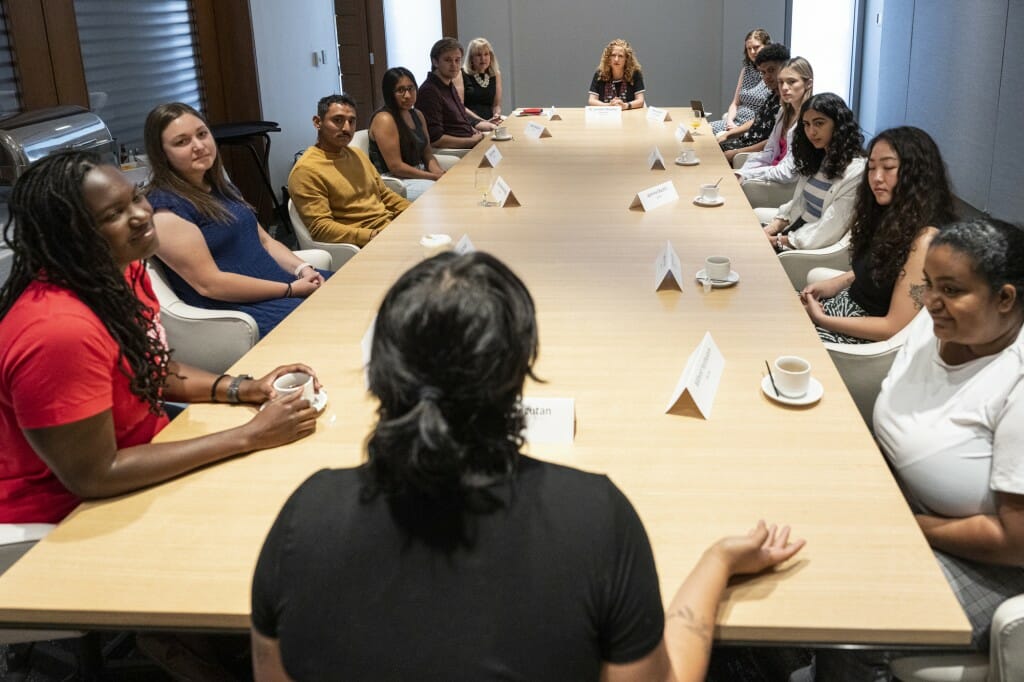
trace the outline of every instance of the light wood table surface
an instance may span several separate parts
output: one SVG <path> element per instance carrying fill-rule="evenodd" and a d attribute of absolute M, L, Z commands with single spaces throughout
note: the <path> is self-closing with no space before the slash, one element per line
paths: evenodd
<path fill-rule="evenodd" d="M 694 144 L 702 163 L 694 167 L 676 166 L 675 126 L 690 120 L 689 108 L 672 108 L 672 122 L 648 122 L 643 111 L 623 112 L 622 124 L 586 124 L 582 109 L 560 110 L 563 121 L 510 117 L 514 140 L 497 143 L 504 157 L 497 170 L 523 204 L 516 208 L 479 207 L 474 184 L 475 169 L 490 140 L 480 145 L 234 367 L 257 376 L 286 361 L 304 361 L 315 367 L 331 399 L 313 436 L 291 445 L 235 459 L 119 499 L 84 504 L 0 580 L 0 623 L 44 626 L 240 629 L 248 627 L 250 577 L 261 542 L 284 500 L 301 481 L 320 468 L 360 464 L 375 405 L 365 392 L 360 342 L 388 285 L 422 257 L 418 238 L 427 233 L 469 234 L 476 247 L 499 256 L 522 277 L 536 300 L 540 334 L 538 373 L 547 383 L 526 385 L 526 395 L 576 398 L 577 434 L 573 445 L 533 447 L 534 456 L 610 475 L 638 509 L 651 539 L 666 602 L 707 545 L 721 535 L 743 533 L 760 518 L 789 523 L 808 545 L 784 570 L 733 585 L 719 611 L 716 637 L 729 641 L 945 644 L 968 642 L 970 628 L 889 472 L 705 124 Z M 725 356 L 725 367 L 711 419 L 664 411 L 688 356 L 708 330 Z M 803 409 L 777 405 L 761 393 L 766 361 L 783 353 L 805 356 L 825 391 L 820 403 Z M 244 423 L 253 408 L 201 405 L 190 408 L 159 435 L 159 441 L 184 438 Z M 711 254 L 727 254 L 742 279 L 737 286 L 705 294 L 692 277 Z M 654 291 L 654 261 L 668 239 L 683 261 L 683 290 Z M 681 200 L 647 213 L 626 208 L 637 191 L 672 179 Z M 691 203 L 700 185 L 722 177 L 723 207 L 703 208 Z M 531 140 L 521 133 L 526 121 L 545 124 L 553 137 Z M 666 158 L 667 170 L 649 171 L 646 158 L 655 144 Z"/>

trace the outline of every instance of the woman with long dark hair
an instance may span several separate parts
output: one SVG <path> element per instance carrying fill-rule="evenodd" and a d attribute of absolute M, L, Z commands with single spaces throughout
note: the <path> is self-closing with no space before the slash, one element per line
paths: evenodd
<path fill-rule="evenodd" d="M 156 256 L 167 266 L 168 280 L 179 297 L 189 304 L 201 308 L 238 310 L 253 315 L 262 337 L 266 335 L 331 275 L 316 269 L 272 237 L 259 224 L 254 211 L 226 176 L 212 132 L 198 111 L 183 102 L 158 105 L 148 114 L 144 128 L 145 145 L 153 174 L 148 197 L 156 213 L 154 219 L 161 242 Z"/>
<path fill-rule="evenodd" d="M 405 67 L 394 67 L 386 71 L 382 79 L 382 92 L 385 105 L 373 115 L 369 129 L 369 158 L 379 172 L 404 180 L 408 200 L 412 201 L 430 188 L 444 173 L 433 153 L 423 114 L 415 108 L 417 96 L 417 85 L 413 74 Z"/>
<path fill-rule="evenodd" d="M 937 228 L 955 218 L 952 194 L 945 167 L 937 145 L 927 133 L 915 127 L 898 127 L 881 132 L 869 144 L 867 169 L 858 189 L 851 231 L 851 270 L 836 277 L 809 285 L 801 291 L 801 299 L 822 340 L 847 343 L 862 343 L 888 339 L 907 325 L 921 307 L 921 297 L 924 287 L 923 262 L 928 245 Z"/>
<path fill-rule="evenodd" d="M 113 496 L 169 479 L 195 468 L 239 454 L 290 442 L 314 431 L 316 412 L 296 395 L 274 400 L 273 379 L 289 371 L 312 371 L 303 365 L 279 367 L 262 378 L 219 376 L 175 362 L 166 344 L 155 299 L 142 260 L 152 256 L 159 243 L 147 199 L 115 168 L 84 152 L 62 152 L 36 162 L 17 179 L 9 202 L 11 216 L 3 237 L 14 253 L 12 272 L 0 291 L 0 443 L 0 523 L 57 523 L 84 498 Z M 259 404 L 269 401 L 266 408 L 241 427 L 184 441 L 153 443 L 149 442 L 168 422 L 163 401 L 195 402 L 206 401 Z"/>
<path fill-rule="evenodd" d="M 533 301 L 524 284 L 500 261 L 482 251 L 459 256 L 449 252 L 420 263 L 400 277 L 383 299 L 375 324 L 368 375 L 371 393 L 379 399 L 378 421 L 367 442 L 367 464 L 353 469 L 320 471 L 304 482 L 284 506 L 265 543 L 253 578 L 253 651 L 257 680 L 382 679 L 522 679 L 526 680 L 629 679 L 702 679 L 707 663 L 716 608 L 729 575 L 756 572 L 793 556 L 804 542 L 789 542 L 789 531 L 759 524 L 750 534 L 717 542 L 704 553 L 665 615 L 650 547 L 641 521 L 629 501 L 609 479 L 522 455 L 524 414 L 519 400 L 539 350 Z"/>
<path fill-rule="evenodd" d="M 806 100 L 800 109 L 800 119 L 793 137 L 793 154 L 795 167 L 799 178 L 792 199 L 775 210 L 762 208 L 754 211 L 766 224 L 763 230 L 777 251 L 788 249 L 817 249 L 836 243 L 847 233 L 853 213 L 855 195 L 866 163 L 863 150 L 863 136 L 853 113 L 839 96 L 832 93 L 823 93 Z"/>

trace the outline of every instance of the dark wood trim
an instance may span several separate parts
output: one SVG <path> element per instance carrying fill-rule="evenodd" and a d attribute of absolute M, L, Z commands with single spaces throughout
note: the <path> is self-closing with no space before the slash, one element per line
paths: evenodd
<path fill-rule="evenodd" d="M 24 0 L 6 0 L 4 3 L 14 59 L 15 74 L 19 85 L 21 105 L 24 110 L 55 106 L 59 103 L 53 69 L 46 32 L 46 22 L 42 6 L 38 1 Z"/>
<path fill-rule="evenodd" d="M 262 120 L 262 113 L 251 16 L 247 0 L 193 0 L 197 32 L 197 40 L 204 87 L 206 115 L 210 123 L 220 123 Z"/>
<path fill-rule="evenodd" d="M 374 56 L 374 60 L 371 66 L 371 87 L 373 103 L 372 110 L 376 110 L 384 105 L 382 92 L 380 87 L 384 74 L 389 67 L 386 46 L 383 0 L 365 0 L 367 27 L 370 51 Z"/>
<path fill-rule="evenodd" d="M 456 0 L 440 0 L 441 11 L 442 31 L 443 35 L 458 38 L 458 24 L 457 17 Z"/>
<path fill-rule="evenodd" d="M 43 12 L 45 20 L 54 79 L 59 105 L 74 104 L 90 108 L 90 100 L 81 51 L 76 16 L 72 0 L 43 0 Z"/>

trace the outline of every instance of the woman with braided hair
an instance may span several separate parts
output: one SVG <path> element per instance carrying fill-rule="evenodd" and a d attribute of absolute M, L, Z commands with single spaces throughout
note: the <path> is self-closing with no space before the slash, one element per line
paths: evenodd
<path fill-rule="evenodd" d="M 284 506 L 265 543 L 254 575 L 252 611 L 255 680 L 392 679 L 640 680 L 704 678 L 717 604 L 730 574 L 757 572 L 793 556 L 804 542 L 789 542 L 789 531 L 761 524 L 745 536 L 722 539 L 706 550 L 664 614 L 652 553 L 641 520 L 625 496 L 608 478 L 521 455 L 525 418 L 520 396 L 539 349 L 533 300 L 522 281 L 503 263 L 483 252 L 458 255 L 448 252 L 422 262 L 401 276 L 384 298 L 375 322 L 368 374 L 370 392 L 379 400 L 378 421 L 367 442 L 367 464 L 356 468 L 320 471 L 303 483 Z"/>
<path fill-rule="evenodd" d="M 0 523 L 57 523 L 83 499 L 112 496 L 172 478 L 195 468 L 239 454 L 287 443 L 313 432 L 316 412 L 295 394 L 277 399 L 271 383 L 287 371 L 312 371 L 301 363 L 280 367 L 262 378 L 219 376 L 174 361 L 165 341 L 156 300 L 142 261 L 158 248 L 152 210 L 146 198 L 114 168 L 92 154 L 64 151 L 36 162 L 15 182 L 10 201 L 10 218 L 3 235 L 14 255 L 11 275 L 0 291 L 0 483 Z M 149 441 L 169 422 L 162 406 L 165 400 L 183 402 L 214 401 L 257 404 L 271 402 L 244 426 L 188 440 L 155 444 Z"/>

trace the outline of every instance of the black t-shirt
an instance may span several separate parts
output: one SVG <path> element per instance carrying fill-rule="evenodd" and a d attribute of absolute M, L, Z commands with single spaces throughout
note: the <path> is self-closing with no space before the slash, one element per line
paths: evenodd
<path fill-rule="evenodd" d="M 645 92 L 644 80 L 641 72 L 634 72 L 632 82 L 621 80 L 601 80 L 599 72 L 595 72 L 589 91 L 597 96 L 599 100 L 606 103 L 617 97 L 626 103 L 634 100 L 637 93 Z"/>
<path fill-rule="evenodd" d="M 252 621 L 259 633 L 279 640 L 285 669 L 296 680 L 483 680 L 597 680 L 602 662 L 627 663 L 646 656 L 662 639 L 664 619 L 654 560 L 644 528 L 628 500 L 606 477 L 521 457 L 515 477 L 492 488 L 508 504 L 497 511 L 474 517 L 475 546 L 446 552 L 408 535 L 396 525 L 384 496 L 360 502 L 361 476 L 359 469 L 321 470 L 306 481 L 285 504 L 265 543 L 254 575 Z"/>

